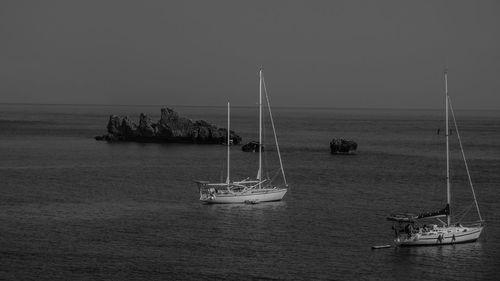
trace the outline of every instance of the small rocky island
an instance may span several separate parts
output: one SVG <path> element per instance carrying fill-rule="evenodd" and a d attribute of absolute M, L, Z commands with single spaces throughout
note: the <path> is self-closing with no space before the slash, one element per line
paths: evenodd
<path fill-rule="evenodd" d="M 357 148 L 357 144 L 356 142 L 351 140 L 346 140 L 341 138 L 339 139 L 335 138 L 330 142 L 330 146 L 331 154 L 353 154 L 354 152 Z"/>
<path fill-rule="evenodd" d="M 242 150 L 246 152 L 259 152 L 259 150 L 265 151 L 263 145 L 260 145 L 259 142 L 255 141 L 250 141 L 250 142 L 242 146 Z"/>
<path fill-rule="evenodd" d="M 96 140 L 104 140 L 110 142 L 125 141 L 142 142 L 179 143 L 214 144 L 223 144 L 227 143 L 227 129 L 218 127 L 203 120 L 193 121 L 187 118 L 179 116 L 179 114 L 170 108 L 162 108 L 160 120 L 154 123 L 150 117 L 142 113 L 140 114 L 139 125 L 136 124 L 126 116 L 122 117 L 115 115 L 110 115 L 107 127 L 108 133 L 104 135 L 95 137 Z M 242 138 L 233 131 L 230 131 L 230 137 L 232 144 L 239 144 Z"/>

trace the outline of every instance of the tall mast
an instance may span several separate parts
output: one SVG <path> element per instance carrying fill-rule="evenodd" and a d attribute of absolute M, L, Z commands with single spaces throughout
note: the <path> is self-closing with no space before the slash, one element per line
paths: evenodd
<path fill-rule="evenodd" d="M 228 100 L 227 109 L 227 177 L 226 182 L 229 186 L 230 180 L 230 103 Z"/>
<path fill-rule="evenodd" d="M 448 110 L 449 107 L 448 102 L 449 102 L 448 95 L 447 74 L 447 70 L 446 68 L 444 73 L 445 79 L 445 91 L 446 123 L 446 134 L 445 132 L 446 140 L 446 173 L 447 195 L 447 205 L 450 206 L 450 201 L 451 197 L 450 190 L 450 177 L 449 144 L 449 131 Z M 448 227 L 451 223 L 451 218 L 450 216 L 451 210 L 447 216 L 447 221 Z"/>
<path fill-rule="evenodd" d="M 257 180 L 259 180 L 259 188 L 261 188 L 262 170 L 262 69 L 260 69 L 259 74 L 259 169 L 258 171 Z"/>

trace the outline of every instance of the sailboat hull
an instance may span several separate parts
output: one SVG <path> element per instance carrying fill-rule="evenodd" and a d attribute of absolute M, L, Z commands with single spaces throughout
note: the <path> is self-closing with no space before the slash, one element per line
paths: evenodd
<path fill-rule="evenodd" d="M 415 233 L 410 235 L 404 234 L 399 235 L 395 240 L 396 245 L 404 247 L 409 246 L 422 246 L 439 245 L 454 244 L 474 242 L 480 237 L 483 227 L 479 226 L 480 227 L 444 227 L 438 228 L 434 231 L 424 232 Z"/>
<path fill-rule="evenodd" d="M 249 203 L 253 204 L 263 202 L 281 201 L 287 191 L 286 187 L 285 189 L 256 189 L 245 192 L 238 193 L 216 194 L 213 196 L 209 196 L 204 198 L 200 198 L 201 201 L 211 204 L 234 204 Z"/>

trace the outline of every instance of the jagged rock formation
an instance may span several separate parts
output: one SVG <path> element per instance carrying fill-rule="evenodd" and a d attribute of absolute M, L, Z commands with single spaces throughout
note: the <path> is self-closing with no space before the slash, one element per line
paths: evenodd
<path fill-rule="evenodd" d="M 331 154 L 352 154 L 357 148 L 357 143 L 351 140 L 339 139 L 334 138 L 330 143 L 330 146 Z"/>
<path fill-rule="evenodd" d="M 162 108 L 160 120 L 154 123 L 150 117 L 141 112 L 138 126 L 126 116 L 122 117 L 114 115 L 110 116 L 107 126 L 108 134 L 101 136 L 96 136 L 95 140 L 119 141 L 156 142 L 174 142 L 193 143 L 210 144 L 227 143 L 227 129 L 218 127 L 203 120 L 193 121 L 184 117 L 179 116 L 174 110 L 167 108 Z M 230 131 L 230 139 L 233 144 L 239 144 L 242 138 L 233 131 Z"/>
<path fill-rule="evenodd" d="M 264 149 L 263 145 L 259 145 L 259 142 L 255 141 L 252 141 L 242 146 L 242 150 L 246 152 L 259 152 L 259 148 L 263 150 L 261 151 L 264 151 Z"/>

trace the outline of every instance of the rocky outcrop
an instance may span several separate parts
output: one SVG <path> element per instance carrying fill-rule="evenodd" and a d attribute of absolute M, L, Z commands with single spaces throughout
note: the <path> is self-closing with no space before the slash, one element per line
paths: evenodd
<path fill-rule="evenodd" d="M 351 140 L 339 139 L 334 138 L 330 143 L 330 146 L 331 154 L 352 154 L 356 151 L 357 147 L 357 143 Z"/>
<path fill-rule="evenodd" d="M 152 137 L 156 135 L 157 130 L 155 125 L 153 128 L 153 124 L 151 118 L 142 113 L 141 112 L 139 121 L 139 125 L 137 129 L 139 133 L 139 135 L 146 137 Z"/>
<path fill-rule="evenodd" d="M 168 108 L 162 108 L 160 120 L 156 123 L 152 121 L 151 117 L 141 113 L 139 119 L 139 124 L 137 125 L 126 116 L 122 117 L 115 115 L 111 115 L 108 121 L 107 128 L 108 134 L 101 136 L 96 136 L 95 140 L 118 141 L 155 142 L 176 142 L 191 143 L 210 144 L 227 143 L 227 129 L 218 127 L 203 120 L 193 121 L 184 117 L 179 116 L 179 114 L 173 110 Z M 230 131 L 230 141 L 234 144 L 239 144 L 242 138 L 233 131 Z"/>
<path fill-rule="evenodd" d="M 259 145 L 259 142 L 255 141 L 252 141 L 242 146 L 242 150 L 246 152 L 259 152 L 259 148 L 263 150 L 261 151 L 264 151 L 264 149 L 263 145 Z"/>

